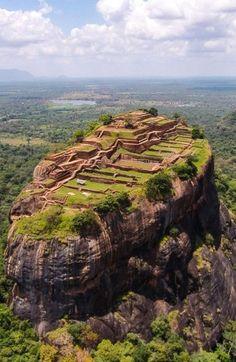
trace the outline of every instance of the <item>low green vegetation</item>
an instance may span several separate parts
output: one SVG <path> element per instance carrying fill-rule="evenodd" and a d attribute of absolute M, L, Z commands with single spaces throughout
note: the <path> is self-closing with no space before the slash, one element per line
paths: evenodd
<path fill-rule="evenodd" d="M 146 183 L 145 188 L 145 194 L 149 201 L 153 201 L 164 200 L 172 195 L 173 190 L 172 189 L 172 181 L 170 173 L 167 171 L 162 171 L 157 174 L 156 175 L 151 177 Z"/>
<path fill-rule="evenodd" d="M 108 137 L 104 137 L 99 140 L 102 147 L 102 149 L 107 149 L 113 145 L 115 141 L 115 138 L 113 137 L 106 136 Z"/>
<path fill-rule="evenodd" d="M 61 240 L 65 239 L 67 236 L 72 235 L 76 233 L 81 233 L 83 236 L 92 224 L 93 227 L 89 230 L 91 231 L 95 229 L 96 224 L 94 216 L 91 211 L 82 213 L 75 209 L 63 208 L 59 206 L 51 206 L 46 209 L 42 211 L 36 213 L 30 217 L 23 217 L 17 221 L 16 226 L 16 233 L 19 234 L 28 235 L 37 239 L 41 239 L 48 240 L 54 238 Z"/>
<path fill-rule="evenodd" d="M 193 126 L 192 131 L 192 139 L 203 139 L 205 137 L 204 132 L 204 130 L 197 126 Z"/>
<path fill-rule="evenodd" d="M 71 143 L 75 143 L 82 142 L 84 138 L 85 134 L 84 130 L 78 129 L 78 130 L 74 132 L 71 139 Z"/>
<path fill-rule="evenodd" d="M 120 210 L 125 211 L 131 204 L 128 193 L 124 192 L 121 192 L 116 194 L 107 196 L 102 200 L 95 206 L 95 209 L 98 213 L 99 214 L 103 216 L 107 215 L 109 212 L 113 212 L 117 210 Z"/>
<path fill-rule="evenodd" d="M 148 114 L 149 113 L 154 116 L 158 116 L 158 110 L 156 108 L 152 107 L 148 110 Z"/>
<path fill-rule="evenodd" d="M 133 122 L 132 124 L 131 120 L 127 119 L 124 123 L 124 127 L 127 129 L 133 129 L 134 127 Z"/>
<path fill-rule="evenodd" d="M 96 215 L 91 209 L 86 210 L 81 212 L 75 209 L 57 206 L 51 206 L 44 210 L 37 212 L 30 217 L 24 216 L 16 222 L 16 233 L 22 235 L 27 235 L 35 238 L 36 239 L 43 239 L 47 240 L 52 238 L 56 238 L 62 240 L 68 236 L 78 233 L 82 236 L 93 234 L 99 232 L 99 226 Z M 113 211 L 119 210 L 126 211 L 131 204 L 128 193 L 124 192 L 117 192 L 115 195 L 109 194 L 95 205 L 94 210 L 98 212 L 98 214 L 103 216 Z"/>
<path fill-rule="evenodd" d="M 80 151 L 84 152 L 88 152 L 88 153 L 96 150 L 96 147 L 92 145 L 88 144 L 81 144 L 78 149 Z"/>
<path fill-rule="evenodd" d="M 38 212 L 30 217 L 25 216 L 20 219 L 17 223 L 17 233 L 19 234 L 42 237 L 48 238 L 52 236 L 53 232 L 57 229 L 62 221 L 62 211 L 61 207 L 57 206 L 52 206 L 43 211 Z"/>
<path fill-rule="evenodd" d="M 191 179 L 197 175 L 197 166 L 194 164 L 195 158 L 191 157 L 188 157 L 186 161 L 178 164 L 173 167 L 174 172 L 175 172 L 182 181 Z"/>
<path fill-rule="evenodd" d="M 103 340 L 92 354 L 95 362 L 121 362 L 125 361 L 132 362 L 211 362 L 233 362 L 236 355 L 235 345 L 236 331 L 236 322 L 229 322 L 223 334 L 223 340 L 221 344 L 218 344 L 215 350 L 209 352 L 201 350 L 200 352 L 190 354 L 186 349 L 183 338 L 171 331 L 170 325 L 167 317 L 161 316 L 156 318 L 151 325 L 152 339 L 147 343 L 135 334 L 131 333 L 130 332 L 124 340 L 125 341 L 113 343 L 108 340 Z"/>
<path fill-rule="evenodd" d="M 99 118 L 99 122 L 103 124 L 104 125 L 109 125 L 112 121 L 112 116 L 109 114 L 102 114 Z"/>
<path fill-rule="evenodd" d="M 180 230 L 178 229 L 179 228 L 174 226 L 170 228 L 169 231 L 169 235 L 174 238 L 178 237 L 180 233 Z"/>
<path fill-rule="evenodd" d="M 175 239 L 179 237 L 180 231 L 176 226 L 173 226 L 169 228 L 159 241 L 159 244 L 161 248 L 166 247 L 171 239 L 169 238 L 173 238 Z"/>
<path fill-rule="evenodd" d="M 98 342 L 98 336 L 87 323 L 83 322 L 77 322 L 75 323 L 69 324 L 68 328 L 67 329 L 69 333 L 73 338 L 73 340 L 74 344 L 79 346 L 83 348 L 94 348 Z"/>
<path fill-rule="evenodd" d="M 99 232 L 99 226 L 95 213 L 91 210 L 90 209 L 82 212 L 74 217 L 72 221 L 72 231 L 78 233 L 82 236 L 90 235 Z"/>
<path fill-rule="evenodd" d="M 89 136 L 90 135 L 101 126 L 101 123 L 99 121 L 95 120 L 93 121 L 91 121 L 86 124 L 85 135 L 85 136 Z"/>
<path fill-rule="evenodd" d="M 132 130 L 128 129 L 124 130 L 123 129 L 121 130 L 117 129 L 116 131 L 112 131 L 110 132 L 110 136 L 114 138 L 129 139 L 134 139 L 137 137 L 133 134 Z"/>
<path fill-rule="evenodd" d="M 177 112 L 174 112 L 173 117 L 173 118 L 177 120 L 177 119 L 181 118 L 181 114 Z"/>
<path fill-rule="evenodd" d="M 192 154 L 194 158 L 193 164 L 194 163 L 198 170 L 198 172 L 201 171 L 203 166 L 206 165 L 207 161 L 209 160 L 212 154 L 210 146 L 207 140 L 205 138 L 204 140 L 200 139 L 199 140 L 195 140 L 192 146 Z"/>

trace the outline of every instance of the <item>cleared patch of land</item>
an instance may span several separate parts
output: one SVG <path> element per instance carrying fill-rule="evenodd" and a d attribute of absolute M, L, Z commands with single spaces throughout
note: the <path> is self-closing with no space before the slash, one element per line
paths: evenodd
<path fill-rule="evenodd" d="M 38 146 L 39 145 L 49 145 L 50 143 L 40 138 L 29 138 L 21 136 L 15 136 L 3 133 L 0 133 L 0 143 L 4 144 L 8 144 L 14 146 L 28 145 L 27 144 Z"/>

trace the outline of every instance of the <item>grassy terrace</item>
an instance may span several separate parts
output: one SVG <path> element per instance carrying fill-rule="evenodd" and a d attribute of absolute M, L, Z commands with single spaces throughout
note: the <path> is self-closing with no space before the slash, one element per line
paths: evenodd
<path fill-rule="evenodd" d="M 97 201 L 103 197 L 103 194 L 97 194 L 89 193 L 85 191 L 74 190 L 67 188 L 69 187 L 62 186 L 61 188 L 54 192 L 52 196 L 53 200 L 55 200 L 62 201 L 65 205 L 70 206 L 82 207 L 83 206 L 89 205 Z"/>
<path fill-rule="evenodd" d="M 75 210 L 71 208 L 65 207 L 63 209 L 58 206 L 49 206 L 46 210 L 37 212 L 29 218 L 30 217 L 24 217 L 20 219 L 17 223 L 17 231 L 19 234 L 30 235 L 34 237 L 34 239 L 43 239 L 45 240 L 53 238 L 57 238 L 61 240 L 61 241 L 70 235 L 74 235 L 71 229 L 72 219 L 78 214 L 78 210 Z M 51 223 L 47 222 L 51 219 Z"/>
<path fill-rule="evenodd" d="M 106 181 L 113 181 L 113 180 L 125 182 L 130 182 L 133 180 L 125 176 L 118 176 L 120 175 L 115 176 L 114 177 L 115 173 L 111 175 L 112 174 L 103 173 L 99 173 L 101 174 L 94 172 L 83 172 L 79 174 L 78 173 L 77 177 L 83 179 L 85 179 L 90 178 L 91 180 L 100 178 L 104 180 L 103 182 L 106 183 Z"/>
<path fill-rule="evenodd" d="M 114 137 L 110 137 L 106 136 L 108 137 L 102 137 L 100 140 L 100 144 L 103 150 L 104 148 L 104 150 L 107 149 L 112 146 L 115 141 L 115 138 Z"/>
<path fill-rule="evenodd" d="M 183 142 L 187 142 L 191 139 L 191 135 L 179 135 L 174 139 L 177 141 Z"/>
<path fill-rule="evenodd" d="M 79 144 L 78 150 L 84 152 L 91 152 L 96 150 L 97 148 L 95 146 L 88 144 L 81 144 L 80 146 Z"/>
<path fill-rule="evenodd" d="M 162 142 L 157 146 L 160 146 L 164 148 L 173 149 L 171 148 L 178 150 L 183 148 L 185 146 L 182 144 L 180 144 L 176 142 L 171 143 L 167 141 L 166 142 Z"/>
<path fill-rule="evenodd" d="M 55 180 L 53 179 L 49 179 L 51 178 L 47 179 L 43 181 L 43 185 L 46 187 L 49 187 L 55 183 Z"/>
<path fill-rule="evenodd" d="M 198 171 L 201 171 L 202 168 L 206 163 L 211 155 L 211 149 L 209 144 L 207 140 L 205 139 L 197 139 L 199 140 L 195 140 L 192 147 L 192 153 L 195 157 L 196 155 L 196 161 L 194 162 L 198 169 Z"/>
<path fill-rule="evenodd" d="M 134 134 L 134 130 L 119 129 L 111 128 L 113 127 L 108 127 L 107 129 L 106 127 L 106 132 L 110 134 L 109 135 L 108 137 L 116 138 L 131 139 L 135 139 L 138 137 Z"/>
<path fill-rule="evenodd" d="M 111 160 L 115 160 L 118 156 L 124 156 L 126 155 L 130 157 L 131 158 L 132 156 L 134 160 L 141 161 L 145 162 L 145 161 L 149 160 L 150 157 L 155 159 L 155 161 L 156 163 L 157 161 L 163 159 L 158 157 L 157 152 L 145 151 L 141 153 L 137 153 L 131 152 L 123 148 L 120 148 L 111 158 Z M 151 154 L 152 152 L 152 156 Z M 151 151 L 151 148 L 150 149 Z M 151 162 L 151 159 L 150 160 Z"/>
<path fill-rule="evenodd" d="M 156 158 L 157 162 L 159 161 L 160 163 L 167 155 L 167 154 L 163 152 L 159 151 L 159 153 L 157 150 L 153 150 L 149 149 L 151 150 L 145 151 L 143 152 L 142 155 L 153 158 Z"/>
<path fill-rule="evenodd" d="M 152 169 L 156 164 L 152 162 L 143 162 L 136 160 L 121 159 L 115 163 L 115 165 L 121 168 L 139 169 L 145 171 L 151 171 Z"/>
<path fill-rule="evenodd" d="M 131 182 L 134 178 L 135 179 L 140 183 L 144 183 L 150 176 L 146 173 L 144 173 L 140 171 L 139 172 L 134 170 L 117 170 L 116 168 L 108 167 L 106 168 L 102 168 L 98 170 L 96 170 L 96 173 L 101 174 L 109 173 L 113 175 L 120 175 L 123 177 L 127 177 Z"/>
<path fill-rule="evenodd" d="M 100 137 L 96 137 L 92 135 L 86 138 L 87 141 L 92 141 L 99 145 L 101 148 L 105 150 L 111 147 L 115 141 L 116 139 L 115 137 L 105 136 Z"/>
<path fill-rule="evenodd" d="M 176 148 L 172 146 L 173 147 L 167 147 L 161 144 L 157 144 L 159 145 L 153 146 L 149 149 L 152 151 L 159 151 L 164 153 L 165 155 L 166 153 L 169 154 L 175 152 L 180 152 L 182 148 L 177 148 L 176 150 Z"/>
<path fill-rule="evenodd" d="M 170 146 L 175 145 L 181 146 L 183 147 L 189 144 L 191 139 L 189 137 L 189 139 L 185 141 L 180 141 L 176 140 L 172 139 L 174 140 L 169 140 L 169 144 Z"/>
<path fill-rule="evenodd" d="M 144 120 L 143 123 L 149 125 L 157 124 L 161 126 L 162 125 L 167 124 L 173 122 L 172 120 L 165 118 L 160 117 L 156 118 L 155 117 L 151 117 L 151 118 Z"/>
<path fill-rule="evenodd" d="M 165 118 L 161 119 L 158 121 L 158 124 L 162 126 L 162 125 L 166 125 L 166 124 L 174 122 L 172 121 L 174 120 L 164 119 Z"/>
<path fill-rule="evenodd" d="M 104 198 L 104 195 L 114 192 L 131 191 L 131 187 L 121 183 L 120 184 L 118 180 L 116 184 L 111 184 L 95 181 L 87 180 L 84 185 L 78 185 L 76 180 L 72 180 L 54 192 L 53 197 L 54 200 L 59 200 L 64 201 L 66 205 L 71 206 L 86 206 L 95 204 L 98 201 Z"/>

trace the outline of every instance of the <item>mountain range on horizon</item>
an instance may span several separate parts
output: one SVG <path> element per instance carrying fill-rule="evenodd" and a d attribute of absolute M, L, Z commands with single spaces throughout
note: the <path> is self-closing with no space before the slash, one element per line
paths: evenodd
<path fill-rule="evenodd" d="M 0 82 L 4 82 L 21 81 L 31 81 L 35 79 L 35 78 L 30 72 L 17 69 L 0 69 Z"/>
<path fill-rule="evenodd" d="M 76 80 L 81 78 L 82 77 L 74 76 L 68 76 L 64 74 L 60 74 L 57 76 L 37 76 L 25 70 L 21 70 L 16 68 L 11 68 L 13 69 L 0 69 L 0 83 L 21 82 L 28 82 L 36 80 L 42 81 L 45 80 L 55 80 L 59 81 L 68 80 Z M 164 79 L 175 79 L 177 78 L 160 76 L 159 77 L 155 77 L 153 78 Z M 208 78 L 211 79 L 216 79 L 229 78 L 227 77 L 216 76 Z M 193 78 L 201 80 L 202 79 L 207 79 L 208 77 L 204 77 L 198 76 L 200 77 L 193 77 Z M 190 79 L 188 78 L 180 78 L 183 79 Z M 229 77 L 231 78 L 236 78 L 234 77 Z"/>

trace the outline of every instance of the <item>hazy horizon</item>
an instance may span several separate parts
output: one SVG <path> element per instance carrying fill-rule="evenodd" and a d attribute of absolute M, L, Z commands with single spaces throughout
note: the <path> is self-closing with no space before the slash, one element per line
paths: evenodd
<path fill-rule="evenodd" d="M 8 72 L 15 71 L 19 72 L 26 73 L 34 77 L 32 79 L 26 80 L 27 82 L 42 81 L 52 80 L 59 81 L 70 80 L 68 81 L 79 80 L 135 80 L 146 81 L 144 80 L 163 81 L 175 81 L 182 80 L 180 81 L 189 80 L 225 80 L 227 79 L 232 80 L 236 79 L 236 75 L 197 75 L 193 76 L 189 75 L 176 76 L 172 75 L 167 76 L 157 75 L 148 75 L 144 76 L 132 75 L 123 76 L 115 75 L 100 76 L 99 74 L 94 76 L 85 76 L 81 75 L 77 76 L 76 75 L 72 76 L 68 76 L 64 74 L 53 75 L 49 75 L 41 76 L 34 73 L 30 72 L 25 69 L 13 68 L 0 68 L 0 72 L 4 72 L 4 71 Z M 14 80 L 9 80 L 14 83 Z M 2 82 L 1 78 L 0 82 Z"/>

